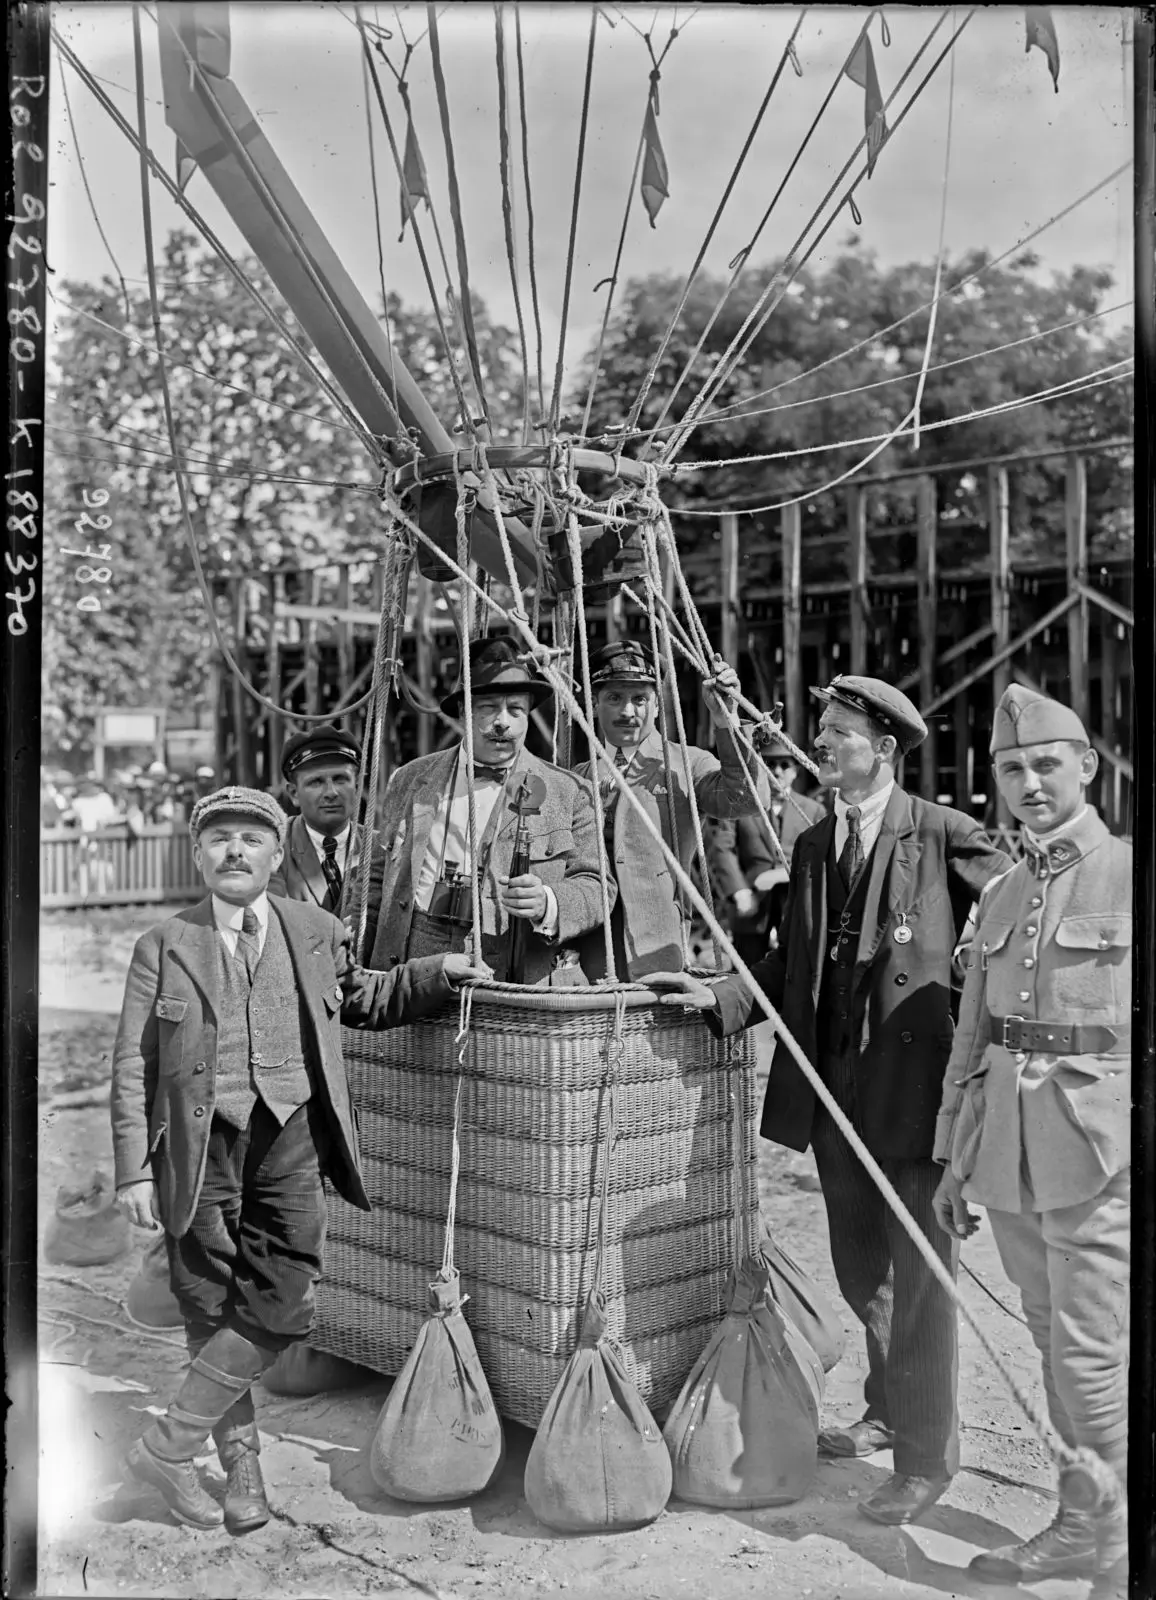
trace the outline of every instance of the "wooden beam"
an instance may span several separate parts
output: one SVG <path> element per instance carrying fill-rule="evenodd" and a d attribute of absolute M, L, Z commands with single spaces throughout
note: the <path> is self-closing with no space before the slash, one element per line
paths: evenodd
<path fill-rule="evenodd" d="M 864 675 L 867 671 L 870 614 L 867 589 L 867 539 L 866 496 L 861 488 L 852 485 L 846 493 L 847 527 L 847 549 L 850 595 L 850 670 L 853 675 Z"/>
<path fill-rule="evenodd" d="M 991 623 L 985 623 L 977 629 L 960 639 L 941 654 L 938 659 L 938 665 L 942 667 L 958 659 L 976 645 L 985 641 L 992 633 Z M 905 692 L 918 684 L 920 674 L 916 671 L 907 674 L 896 682 L 895 687 Z"/>
<path fill-rule="evenodd" d="M 1076 602 L 1077 596 L 1069 595 L 1052 608 L 995 655 L 967 674 L 957 683 L 937 695 L 928 703 L 920 707 L 924 716 L 932 714 L 958 694 L 989 673 L 999 664 L 1056 621 Z"/>
<path fill-rule="evenodd" d="M 1129 627 L 1134 627 L 1134 612 L 1087 584 L 1078 584 L 1077 589 L 1083 599 L 1092 603 Z"/>
<path fill-rule="evenodd" d="M 1099 617 L 1100 647 L 1100 715 L 1099 722 L 1105 742 L 1111 749 L 1118 749 L 1116 704 L 1118 688 L 1117 620 L 1102 612 Z M 1101 789 L 1101 807 L 1105 822 L 1113 829 L 1119 826 L 1121 794 L 1118 773 L 1114 769 Z"/>
<path fill-rule="evenodd" d="M 991 466 L 988 471 L 987 497 L 989 530 L 991 631 L 997 656 L 1007 645 L 1010 637 L 1011 584 L 1010 561 L 1010 496 L 1007 469 L 1001 466 Z M 992 672 L 991 695 L 991 717 L 1010 682 L 1010 670 L 1005 659 L 997 663 Z M 1015 820 L 1002 795 L 996 790 L 996 826 L 1011 829 Z"/>
<path fill-rule="evenodd" d="M 380 622 L 380 612 L 345 606 L 324 606 L 288 603 L 281 600 L 277 606 L 275 615 L 278 620 L 293 619 L 305 622 L 324 622 L 349 626 L 357 625 L 377 628 Z"/>
<path fill-rule="evenodd" d="M 737 669 L 739 665 L 740 638 L 739 633 L 740 610 L 739 591 L 739 549 L 738 518 L 735 513 L 728 512 L 721 515 L 721 584 L 720 651 L 727 663 Z"/>
<path fill-rule="evenodd" d="M 1087 726 L 1089 714 L 1088 670 L 1089 614 L 1086 595 L 1088 572 L 1087 547 L 1087 497 L 1086 462 L 1083 455 L 1068 456 L 1066 465 L 1065 521 L 1068 588 L 1077 594 L 1077 603 L 1068 614 L 1069 693 L 1072 707 Z"/>
<path fill-rule="evenodd" d="M 924 712 L 934 697 L 937 638 L 937 483 L 934 476 L 919 477 L 917 484 L 917 579 L 919 703 Z M 920 765 L 920 791 L 924 799 L 934 801 L 938 786 L 937 730 L 931 726 L 927 737 L 919 747 Z"/>
<path fill-rule="evenodd" d="M 805 714 L 802 649 L 801 534 L 801 507 L 797 504 L 784 507 L 781 513 L 783 620 L 783 660 L 785 687 L 785 728 L 795 741 L 803 746 L 807 743 L 808 726 Z"/>

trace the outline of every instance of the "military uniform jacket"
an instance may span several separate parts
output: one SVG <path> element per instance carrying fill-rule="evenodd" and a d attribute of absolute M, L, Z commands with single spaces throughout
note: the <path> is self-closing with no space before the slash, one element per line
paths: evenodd
<path fill-rule="evenodd" d="M 1063 1208 L 1089 1199 L 1130 1162 L 1131 1066 L 1128 1054 L 1098 1056 L 1012 1051 L 991 1036 L 990 1017 L 1127 1027 L 1131 1026 L 1132 847 L 1113 837 L 1091 807 L 1071 828 L 1049 843 L 1046 857 L 1031 852 L 989 887 L 980 904 L 956 1038 L 946 1073 L 934 1152 L 963 1182 L 963 1196 L 979 1205 L 1012 1212 Z"/>
<path fill-rule="evenodd" d="M 614 785 L 616 795 L 610 851 L 612 869 L 617 881 L 630 979 L 636 979 L 650 972 L 682 970 L 683 964 L 682 924 L 688 913 L 664 855 L 634 809 Z M 688 873 L 696 847 L 688 785 L 681 747 L 671 746 L 669 756 L 677 845 L 670 837 L 667 772 L 661 733 L 655 730 L 640 744 L 624 777 Z M 736 817 L 755 810 L 748 767 L 729 730 L 718 734 L 719 757 L 697 747 L 687 747 L 690 778 L 701 817 Z M 593 979 L 606 975 L 604 941 L 600 930 L 583 941 L 582 966 Z M 770 799 L 767 779 L 761 772 L 757 781 L 764 804 Z M 589 762 L 575 769 L 584 778 L 590 778 Z"/>
<path fill-rule="evenodd" d="M 603 920 L 594 812 L 589 785 L 573 774 L 535 757 L 523 748 L 507 783 L 507 794 L 512 796 L 521 773 L 538 775 L 547 790 L 539 813 L 526 817 L 531 871 L 553 890 L 558 903 L 558 923 L 553 941 L 526 927 L 524 982 L 528 985 L 548 980 L 560 948 Z M 432 826 L 452 782 L 458 751 L 457 746 L 414 760 L 397 769 L 389 781 L 382 807 L 385 857 L 380 916 L 369 942 L 369 966 L 386 970 L 404 960 L 412 918 L 414 892 L 427 850 Z M 504 796 L 496 803 L 478 852 L 485 862 L 481 886 L 482 933 L 493 936 L 506 933 L 510 920 L 499 900 L 498 875 L 510 873 L 518 819 Z M 612 879 L 608 886 L 612 905 L 616 893 Z"/>
<path fill-rule="evenodd" d="M 865 869 L 868 879 L 854 966 L 854 986 L 863 1003 L 855 1065 L 860 1123 L 865 1143 L 876 1157 L 925 1160 L 931 1156 L 943 1075 L 952 1046 L 953 1024 L 950 1003 L 951 959 L 970 907 L 990 878 L 1008 867 L 1008 857 L 991 844 L 979 823 L 961 812 L 911 796 L 896 785 L 885 809 L 881 830 Z M 801 834 L 794 853 L 779 948 L 751 970 L 810 1062 L 818 1064 L 818 1009 L 828 942 L 826 873 L 833 853 L 834 813 Z M 809 1146 L 818 1099 L 781 1039 L 773 1056 L 760 1127 L 764 1137 L 801 1151 Z M 707 1025 L 726 1036 L 763 1018 L 737 973 L 715 983 L 721 1017 L 706 1014 Z M 911 939 L 898 943 L 893 935 L 902 925 L 910 929 Z"/>
<path fill-rule="evenodd" d="M 210 896 L 145 933 L 134 948 L 113 1055 L 111 1106 L 116 1185 L 140 1180 L 150 1165 L 157 1187 L 161 1224 L 177 1238 L 189 1228 L 203 1180 L 214 1103 L 219 999 L 218 933 Z M 316 1093 L 324 1099 L 334 1137 L 327 1175 L 343 1198 L 362 1209 L 370 1208 L 363 1181 L 341 1043 L 341 1024 L 376 1029 L 393 1026 L 441 1006 L 453 994 L 438 957 L 416 961 L 393 973 L 368 973 L 352 965 L 346 932 L 338 919 L 316 907 L 269 896 L 270 917 L 279 917 L 294 970 L 302 1013 L 303 1043 L 312 1067 Z"/>
<path fill-rule="evenodd" d="M 270 877 L 269 893 L 323 907 L 328 888 L 321 864 L 302 816 L 292 818 L 287 831 L 282 864 Z M 363 826 L 353 824 L 346 863 L 343 868 L 346 904 L 352 906 L 358 878 L 365 833 Z M 377 922 L 385 851 L 376 843 L 372 851 L 371 874 L 368 889 L 370 923 Z"/>

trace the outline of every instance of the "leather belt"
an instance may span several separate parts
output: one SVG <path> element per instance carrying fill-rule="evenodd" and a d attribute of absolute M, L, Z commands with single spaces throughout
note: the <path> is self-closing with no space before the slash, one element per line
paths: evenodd
<path fill-rule="evenodd" d="M 1131 1053 L 1131 1024 L 1126 1022 L 1113 1027 L 1087 1023 L 1063 1024 L 1012 1016 L 1001 1018 L 988 1015 L 992 1040 L 1008 1049 L 1077 1055 L 1122 1055 Z"/>

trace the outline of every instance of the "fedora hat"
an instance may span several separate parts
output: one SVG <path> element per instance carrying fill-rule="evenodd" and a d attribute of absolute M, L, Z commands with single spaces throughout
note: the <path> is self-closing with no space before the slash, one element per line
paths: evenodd
<path fill-rule="evenodd" d="M 470 640 L 469 657 L 472 696 L 476 698 L 483 693 L 520 692 L 529 694 L 535 707 L 552 695 L 551 687 L 531 668 L 524 663 L 515 641 L 504 635 Z M 460 679 L 457 687 L 441 700 L 441 709 L 448 715 L 459 715 L 464 704 L 464 679 Z"/>

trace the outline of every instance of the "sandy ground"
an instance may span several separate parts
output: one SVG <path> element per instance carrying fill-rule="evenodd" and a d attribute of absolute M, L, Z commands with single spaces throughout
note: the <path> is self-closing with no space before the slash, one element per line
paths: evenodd
<path fill-rule="evenodd" d="M 40 1592 L 47 1595 L 244 1596 L 334 1596 L 400 1594 L 509 1600 L 566 1591 L 617 1600 L 814 1596 L 815 1600 L 1021 1594 L 970 1581 L 964 1569 L 973 1554 L 1042 1528 L 1055 1509 L 1054 1476 L 1044 1452 L 965 1325 L 961 1353 L 962 1469 L 944 1499 L 918 1527 L 888 1530 L 861 1517 L 855 1503 L 888 1476 L 888 1454 L 854 1462 L 820 1462 L 811 1492 L 797 1504 L 763 1512 L 713 1513 L 673 1502 L 655 1524 L 627 1535 L 564 1537 L 536 1523 L 521 1493 L 530 1432 L 509 1426 L 507 1461 L 497 1485 L 470 1503 L 430 1509 L 408 1507 L 383 1497 L 368 1474 L 367 1447 L 389 1380 L 304 1401 L 256 1393 L 274 1520 L 243 1539 L 177 1527 L 158 1500 L 118 1494 L 120 1454 L 153 1412 L 163 1408 L 184 1370 L 183 1342 L 175 1335 L 145 1332 L 128 1322 L 122 1304 L 144 1237 L 109 1266 L 83 1269 L 42 1266 L 40 1280 Z M 109 1057 L 127 964 L 136 935 L 167 912 L 157 908 L 45 915 L 42 927 L 39 1210 L 42 1236 L 59 1187 L 112 1169 L 107 1103 Z M 784 1246 L 833 1296 L 848 1335 L 848 1355 L 828 1378 L 825 1415 L 832 1420 L 860 1415 L 864 1358 L 858 1325 L 837 1295 L 829 1266 L 826 1222 L 812 1161 L 764 1144 L 760 1180 L 763 1214 Z M 1039 1400 L 1038 1365 L 1025 1328 L 964 1277 L 963 1295 L 1021 1385 Z M 967 1262 L 994 1294 L 1019 1311 L 986 1228 L 967 1247 Z M 1047 1600 L 1076 1600 L 1087 1584 L 1051 1582 L 1031 1591 Z M 206 1481 L 220 1485 L 220 1469 L 206 1456 Z"/>

